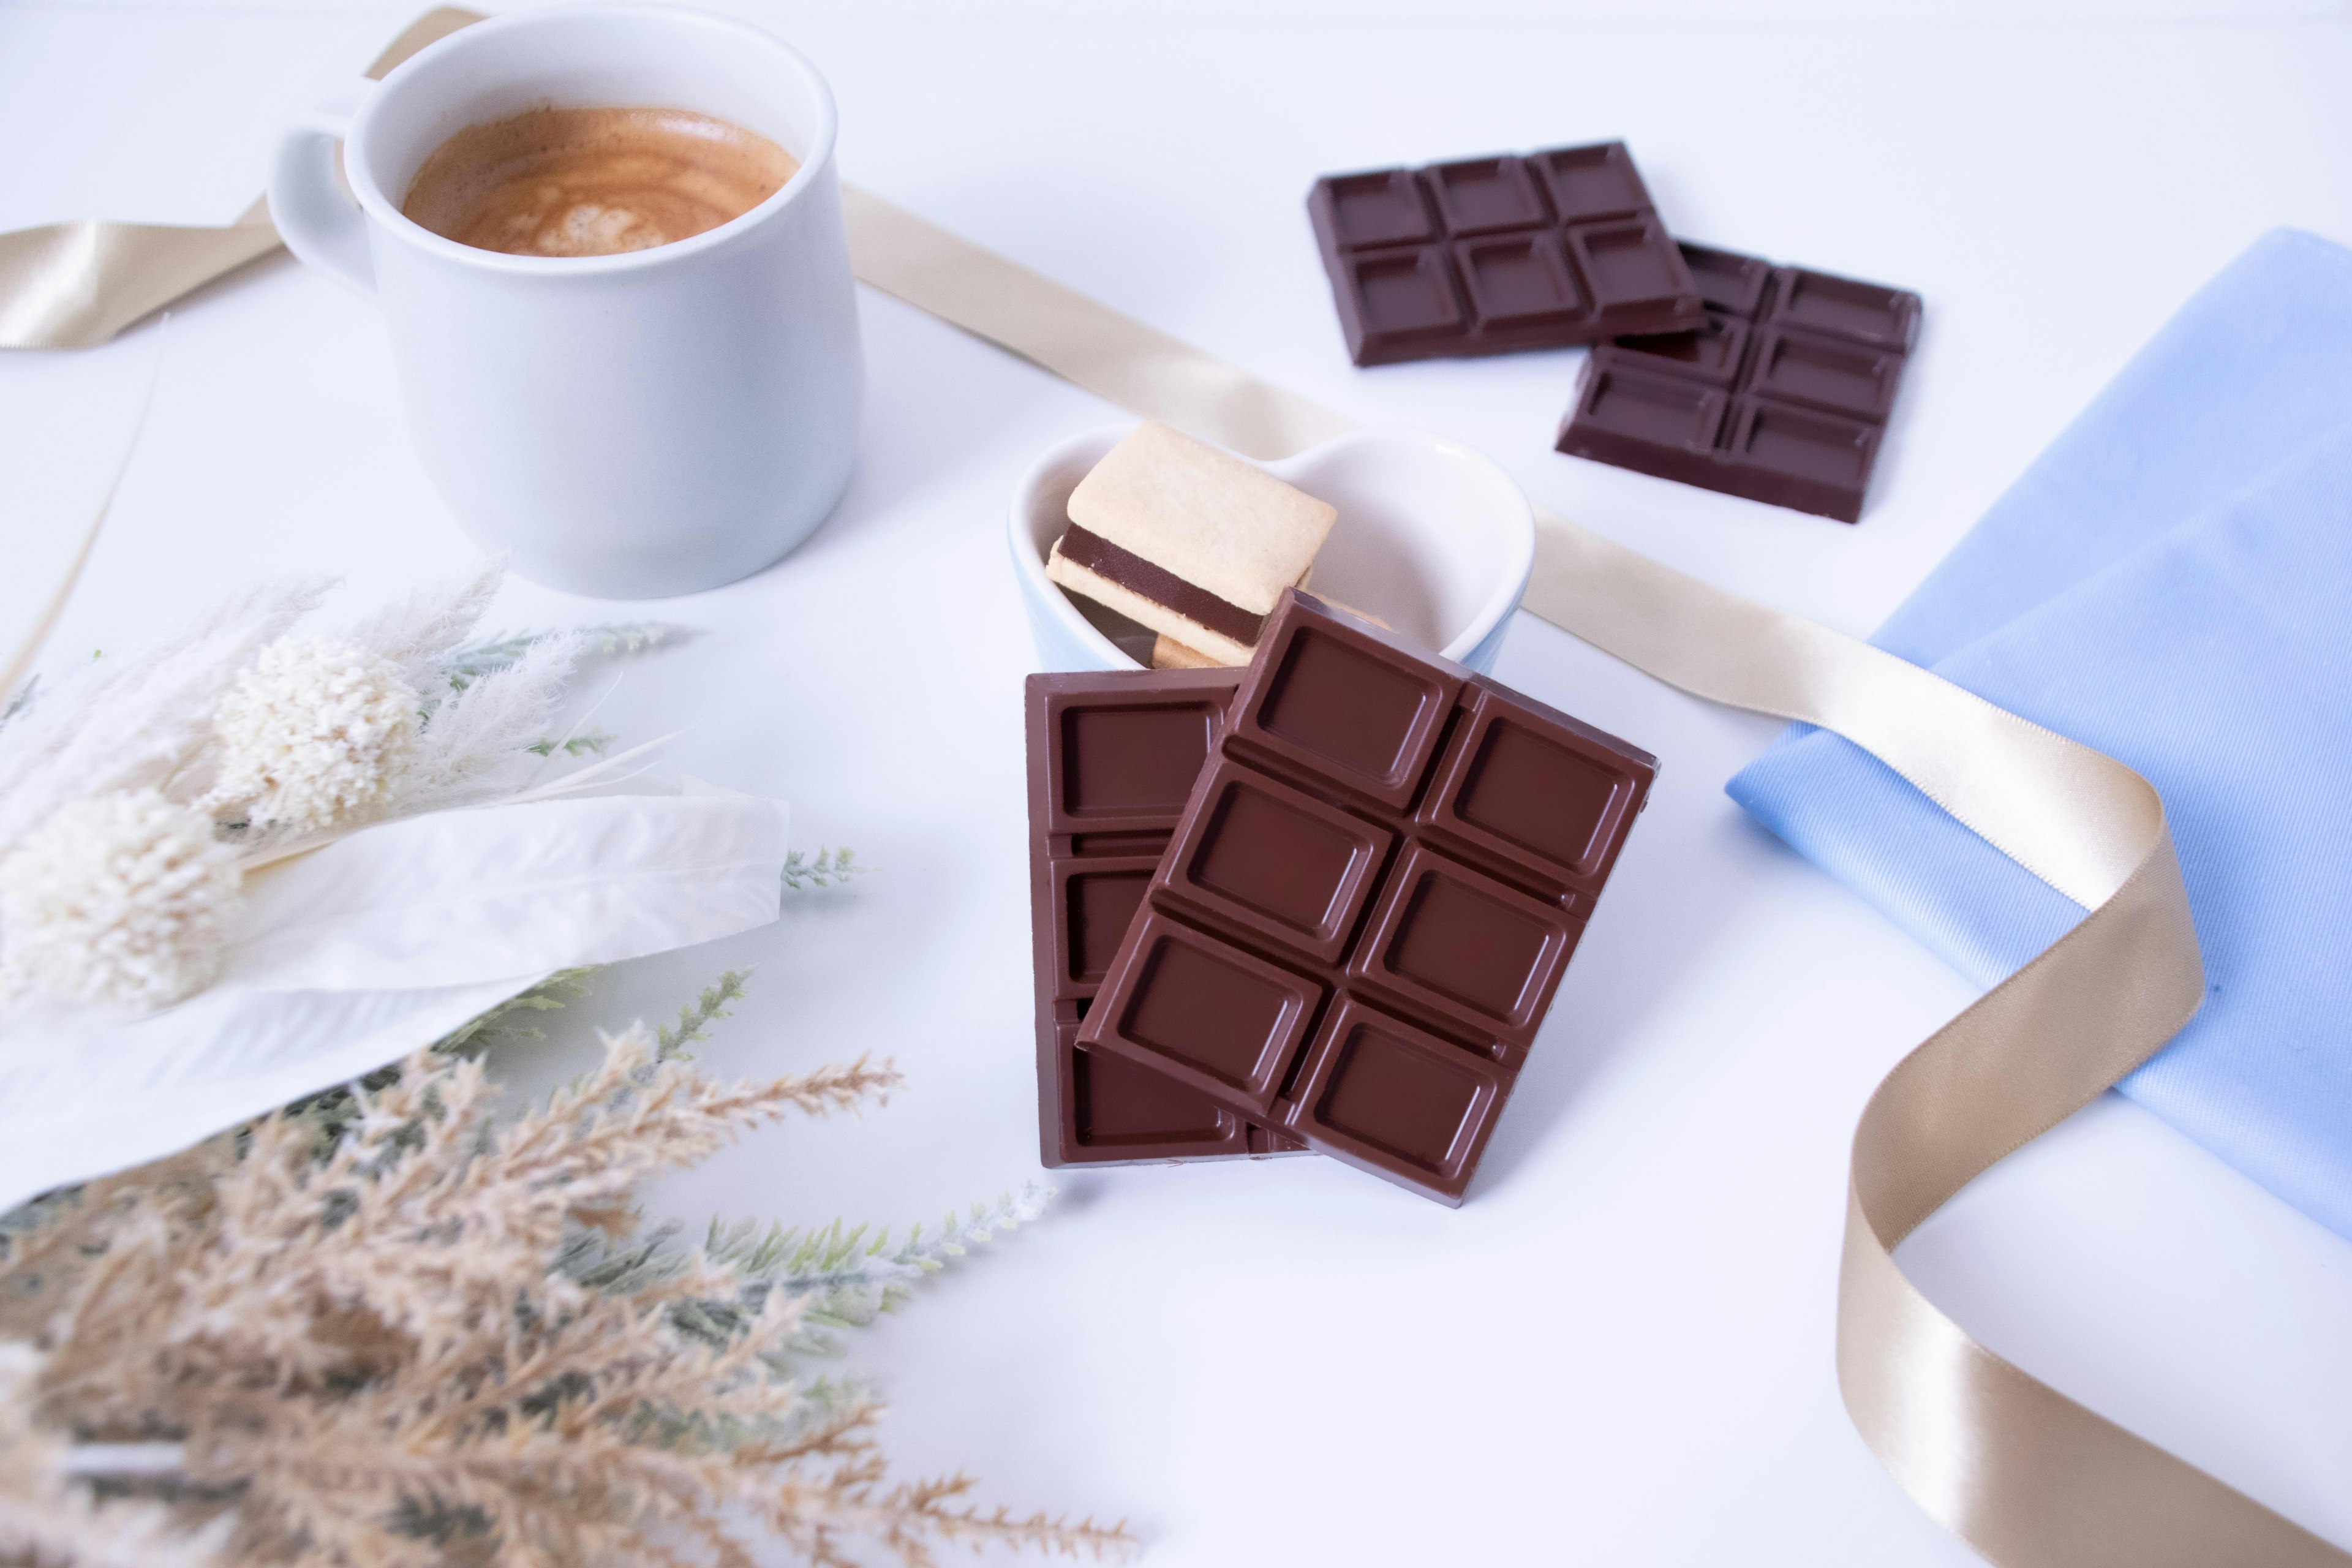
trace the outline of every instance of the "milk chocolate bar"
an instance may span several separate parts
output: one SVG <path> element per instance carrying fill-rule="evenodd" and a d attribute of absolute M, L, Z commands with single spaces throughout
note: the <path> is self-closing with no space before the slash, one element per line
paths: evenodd
<path fill-rule="evenodd" d="M 1264 622 L 1283 589 L 1303 583 L 1337 516 L 1335 509 L 1252 464 L 1160 425 L 1145 424 L 1118 443 L 1081 480 L 1067 500 L 1068 528 L 1048 554 L 1047 575 L 1066 589 L 1095 599 L 1219 666 L 1246 664 Z"/>
<path fill-rule="evenodd" d="M 1857 521 L 1922 311 L 1917 294 L 1685 243 L 1680 249 L 1708 308 L 1706 325 L 1685 333 L 1623 337 L 1594 350 L 1558 441 L 1558 450 L 1685 483 L 1850 522 Z"/>
<path fill-rule="evenodd" d="M 1239 682 L 1238 671 L 1223 669 L 1032 675 L 1026 683 L 1033 946 L 1042 1159 L 1048 1167 L 1205 1159 L 1300 1151 L 1297 1141 L 1251 1123 L 1202 1093 L 1150 1068 L 1079 1047 L 1078 1030 L 1223 722 L 1223 712 Z"/>
<path fill-rule="evenodd" d="M 1191 1088 L 1225 1110 L 1451 1205 L 1460 1203 L 1567 964 L 1655 774 L 1654 757 L 1297 592 L 1286 595 L 1220 726 L 1186 731 L 1207 739 L 1205 761 L 1086 1016 L 1077 1041 L 1095 1059 L 1119 1058 Z"/>
<path fill-rule="evenodd" d="M 1622 142 L 1324 177 L 1309 192 L 1308 209 L 1351 357 L 1358 366 L 1582 345 L 1613 335 L 1696 328 L 1706 320 L 1699 292 Z"/>

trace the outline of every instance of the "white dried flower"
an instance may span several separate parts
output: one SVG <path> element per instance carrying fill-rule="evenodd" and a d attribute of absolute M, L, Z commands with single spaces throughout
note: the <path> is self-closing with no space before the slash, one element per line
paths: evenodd
<path fill-rule="evenodd" d="M 315 831 L 383 807 L 391 798 L 394 777 L 414 749 L 420 696 L 392 661 L 343 642 L 312 636 L 285 637 L 267 646 L 223 699 L 213 721 L 222 749 L 219 774 L 207 805 L 247 807 L 255 826 L 278 825 L 298 833 Z"/>
<path fill-rule="evenodd" d="M 186 995 L 206 984 L 215 970 L 241 881 L 233 847 L 216 840 L 208 814 L 143 787 L 71 802 L 57 810 L 0 865 L 0 994 L 34 987 L 62 999 L 156 1007 Z"/>

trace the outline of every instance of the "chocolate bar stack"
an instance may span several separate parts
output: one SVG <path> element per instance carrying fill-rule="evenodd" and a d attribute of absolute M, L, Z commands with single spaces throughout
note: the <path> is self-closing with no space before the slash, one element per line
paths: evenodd
<path fill-rule="evenodd" d="M 1309 192 L 1308 211 L 1349 353 L 1357 365 L 1597 343 L 1557 441 L 1558 451 L 1848 522 L 1857 521 L 1922 312 L 1917 294 L 1673 240 L 1623 143 L 1612 142 L 1323 177 Z"/>
<path fill-rule="evenodd" d="M 1071 492 L 1067 529 L 1049 553 L 1050 580 L 1158 631 L 1153 670 L 1031 676 L 1027 689 L 1033 930 L 1041 1142 L 1048 1166 L 1324 1152 L 1448 1204 L 1459 1203 L 1655 770 L 1649 755 L 1402 641 L 1375 619 L 1299 592 L 1336 511 L 1244 460 L 1162 426 L 1146 424 L 1117 444 Z"/>
<path fill-rule="evenodd" d="M 1656 770 L 1650 755 L 1296 590 L 1286 590 L 1243 669 L 1031 676 L 1027 694 L 1041 1134 L 1047 1165 L 1205 1158 L 1314 1150 L 1452 1205 L 1459 1204 Z"/>

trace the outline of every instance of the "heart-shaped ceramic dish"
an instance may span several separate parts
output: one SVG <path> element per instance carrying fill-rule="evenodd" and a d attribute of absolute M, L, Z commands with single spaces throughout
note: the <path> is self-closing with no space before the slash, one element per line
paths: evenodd
<path fill-rule="evenodd" d="M 1338 508 L 1338 521 L 1314 563 L 1309 589 L 1383 620 L 1398 633 L 1476 671 L 1488 671 L 1532 570 L 1534 534 L 1531 508 L 1514 480 L 1491 460 L 1455 441 L 1417 431 L 1371 429 L 1345 435 L 1286 459 L 1255 465 Z M 1007 541 L 1043 668 L 1051 670 L 1122 669 L 1147 667 L 1153 634 L 1087 600 L 1067 595 L 1045 574 L 1045 555 L 1067 525 L 1066 501 L 1078 482 L 1133 426 L 1109 426 L 1075 436 L 1045 451 L 1027 471 L 1010 508 Z"/>

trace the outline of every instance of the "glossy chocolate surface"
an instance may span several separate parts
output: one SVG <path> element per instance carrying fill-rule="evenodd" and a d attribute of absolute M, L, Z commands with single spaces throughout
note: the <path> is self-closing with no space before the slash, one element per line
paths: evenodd
<path fill-rule="evenodd" d="M 1220 734 L 1240 671 L 1215 669 L 1030 676 L 1027 685 L 1033 946 L 1042 1159 L 1048 1167 L 1215 1158 L 1298 1152 L 1303 1144 L 1249 1122 L 1207 1096 L 1145 1065 L 1082 1049 L 1076 1042 L 1081 1022 L 1136 914 L 1201 769 Z"/>
<path fill-rule="evenodd" d="M 1701 298 L 1623 143 L 1612 142 L 1515 156 L 1483 157 L 1436 165 L 1324 177 L 1309 192 L 1308 209 L 1351 357 L 1359 366 L 1586 344 L 1612 335 L 1691 328 L 1705 320 Z"/>
<path fill-rule="evenodd" d="M 1654 774 L 1654 758 L 1295 591 L 1286 594 L 1235 695 L 1079 1032 L 1087 1054 L 1161 1073 L 1230 1111 L 1447 1204 L 1458 1205 Z"/>
<path fill-rule="evenodd" d="M 1706 326 L 1683 333 L 1624 337 L 1595 349 L 1558 442 L 1558 450 L 1685 483 L 1852 522 L 1857 521 L 1922 310 L 1916 294 L 1685 244 L 1680 248 L 1708 308 Z"/>

